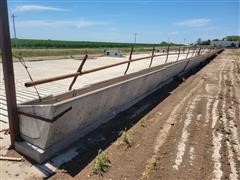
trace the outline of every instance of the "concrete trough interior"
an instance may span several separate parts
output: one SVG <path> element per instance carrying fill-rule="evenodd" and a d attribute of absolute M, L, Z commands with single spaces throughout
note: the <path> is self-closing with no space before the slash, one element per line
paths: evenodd
<path fill-rule="evenodd" d="M 18 106 L 20 122 L 20 129 L 21 137 L 25 140 L 22 142 L 16 142 L 16 149 L 27 156 L 40 163 L 45 161 L 70 145 L 88 133 L 110 120 L 119 113 L 125 110 L 142 99 L 173 79 L 176 76 L 191 69 L 208 60 L 213 58 L 218 53 L 222 50 L 216 50 L 206 54 L 178 61 L 173 63 L 169 63 L 142 70 L 134 73 L 97 83 L 81 89 L 71 91 L 60 95 L 43 98 L 41 102 L 35 100 L 22 104 Z"/>

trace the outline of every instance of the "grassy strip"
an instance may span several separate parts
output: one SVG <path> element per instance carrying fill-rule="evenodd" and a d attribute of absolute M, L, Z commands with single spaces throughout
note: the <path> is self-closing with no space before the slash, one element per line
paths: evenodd
<path fill-rule="evenodd" d="M 102 54 L 103 56 L 104 49 L 106 50 L 106 48 L 88 48 L 88 49 L 13 49 L 13 53 L 16 55 L 24 57 L 31 57 L 50 56 L 65 56 L 78 55 L 82 55 L 86 53 L 86 50 L 87 50 L 88 54 Z M 135 47 L 135 52 L 146 52 L 151 50 L 151 48 L 143 47 L 137 47 L 136 49 Z M 129 53 L 130 49 L 131 48 L 124 47 L 126 48 L 117 48 L 117 49 L 118 50 L 122 51 L 124 53 Z M 107 50 L 114 49 L 116 48 L 108 48 Z"/>

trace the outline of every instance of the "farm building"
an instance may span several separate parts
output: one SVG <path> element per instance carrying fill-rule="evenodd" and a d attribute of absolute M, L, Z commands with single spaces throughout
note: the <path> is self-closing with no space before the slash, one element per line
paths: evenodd
<path fill-rule="evenodd" d="M 211 41 L 211 45 L 217 47 L 240 47 L 240 41 L 231 41 L 223 40 L 220 40 L 216 41 Z"/>
<path fill-rule="evenodd" d="M 106 50 L 108 51 L 104 51 L 104 55 L 106 56 L 117 57 L 122 57 L 122 52 L 118 50 Z"/>

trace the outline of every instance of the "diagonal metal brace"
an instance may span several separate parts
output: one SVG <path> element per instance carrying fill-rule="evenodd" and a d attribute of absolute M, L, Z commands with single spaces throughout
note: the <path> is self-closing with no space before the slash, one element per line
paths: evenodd
<path fill-rule="evenodd" d="M 132 47 L 130 52 L 129 61 L 126 69 L 124 73 L 125 76 L 128 70 L 132 59 L 132 55 L 133 53 L 134 47 Z"/>
<path fill-rule="evenodd" d="M 82 70 L 82 69 L 88 57 L 88 56 L 87 52 L 81 63 L 77 71 L 78 72 L 80 72 L 81 74 Z M 73 79 L 69 87 L 69 90 L 72 90 L 72 88 L 78 77 L 78 75 L 76 75 Z"/>
<path fill-rule="evenodd" d="M 170 45 L 168 45 L 167 49 L 167 53 L 165 63 L 166 64 L 168 60 L 169 55 Z"/>
<path fill-rule="evenodd" d="M 186 58 L 187 59 L 190 52 L 190 48 L 191 49 L 189 46 L 187 53 Z"/>
<path fill-rule="evenodd" d="M 155 46 L 153 46 L 151 60 L 150 59 L 149 69 L 151 66 L 153 61 L 155 50 Z"/>
<path fill-rule="evenodd" d="M 178 61 L 180 56 L 181 48 L 182 47 L 179 47 L 178 52 L 177 60 L 175 61 Z"/>
<path fill-rule="evenodd" d="M 199 56 L 202 49 L 200 46 L 198 53 L 197 52 L 197 56 L 198 54 Z"/>

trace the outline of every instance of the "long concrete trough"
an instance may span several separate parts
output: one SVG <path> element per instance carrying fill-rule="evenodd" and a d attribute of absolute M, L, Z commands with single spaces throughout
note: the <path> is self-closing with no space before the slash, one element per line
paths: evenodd
<path fill-rule="evenodd" d="M 39 163 L 43 162 L 55 155 L 60 151 L 64 149 L 88 133 L 110 120 L 119 113 L 125 110 L 145 97 L 172 80 L 176 76 L 191 69 L 208 60 L 213 58 L 223 50 L 215 50 L 209 53 L 175 62 L 157 66 L 134 73 L 91 85 L 91 86 L 76 90 L 71 91 L 57 96 L 43 98 L 41 102 L 37 101 L 33 101 L 18 105 L 20 125 L 20 130 L 21 136 L 24 141 L 20 142 L 16 142 L 16 150 L 24 154 Z"/>

